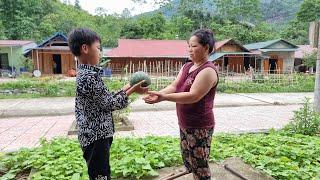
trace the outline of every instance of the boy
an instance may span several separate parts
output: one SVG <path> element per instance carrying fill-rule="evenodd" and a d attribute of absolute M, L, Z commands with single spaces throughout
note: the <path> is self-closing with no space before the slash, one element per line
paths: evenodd
<path fill-rule="evenodd" d="M 75 112 L 78 128 L 78 138 L 83 152 L 83 156 L 87 163 L 90 180 L 111 179 L 110 165 L 109 162 L 110 148 L 113 140 L 114 128 L 112 117 L 112 111 L 125 108 L 128 104 L 128 97 L 132 92 L 142 93 L 146 92 L 147 88 L 141 88 L 141 82 L 131 87 L 128 85 L 124 86 L 123 89 L 116 93 L 110 93 L 105 86 L 103 81 L 99 75 L 100 69 L 96 66 L 99 62 L 101 52 L 101 48 L 100 44 L 101 40 L 99 36 L 94 32 L 88 29 L 78 28 L 70 32 L 69 37 L 69 47 L 73 54 L 78 59 L 79 63 L 77 70 L 77 76 L 76 81 L 77 85 L 76 89 Z"/>

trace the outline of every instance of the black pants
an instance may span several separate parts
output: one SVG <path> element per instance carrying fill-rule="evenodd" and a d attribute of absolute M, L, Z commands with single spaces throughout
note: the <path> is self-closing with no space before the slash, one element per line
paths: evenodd
<path fill-rule="evenodd" d="M 82 147 L 83 155 L 83 156 L 87 163 L 88 168 L 88 172 L 90 179 L 91 180 L 110 180 L 111 178 L 111 173 L 109 161 L 110 154 L 110 150 L 113 139 L 113 137 L 108 137 L 110 138 L 102 139 L 98 140 L 89 145 L 85 147 Z"/>

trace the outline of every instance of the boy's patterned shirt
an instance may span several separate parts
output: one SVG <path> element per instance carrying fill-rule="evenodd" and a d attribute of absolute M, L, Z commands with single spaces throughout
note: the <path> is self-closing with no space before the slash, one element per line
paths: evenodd
<path fill-rule="evenodd" d="M 121 109 L 125 108 L 128 104 L 128 97 L 124 91 L 122 90 L 116 93 L 110 93 L 108 89 L 106 88 L 102 79 L 99 74 L 100 69 L 96 67 L 89 65 L 84 64 L 80 64 L 77 69 L 76 88 L 75 110 L 75 114 L 78 127 L 78 138 L 81 146 L 84 147 L 99 139 L 102 139 L 113 136 L 114 132 L 114 125 L 112 117 L 112 111 Z"/>

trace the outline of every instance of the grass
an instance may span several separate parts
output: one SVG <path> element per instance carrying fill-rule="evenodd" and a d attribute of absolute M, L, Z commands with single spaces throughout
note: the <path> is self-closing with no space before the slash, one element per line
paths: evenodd
<path fill-rule="evenodd" d="M 23 91 L 22 93 L 12 94 L 0 94 L 0 99 L 28 98 L 51 97 L 75 97 L 75 89 L 76 85 L 75 81 L 71 80 L 67 81 L 64 81 L 60 79 L 48 77 L 43 78 L 20 78 L 16 81 L 6 82 L 0 84 L 0 90 L 18 90 Z M 115 79 L 103 79 L 106 85 L 110 91 L 115 91 L 120 90 L 124 86 L 125 82 Z M 136 99 L 138 95 L 134 95 L 134 96 L 129 99 L 133 100 Z M 30 91 L 36 91 L 36 93 L 30 93 Z"/>

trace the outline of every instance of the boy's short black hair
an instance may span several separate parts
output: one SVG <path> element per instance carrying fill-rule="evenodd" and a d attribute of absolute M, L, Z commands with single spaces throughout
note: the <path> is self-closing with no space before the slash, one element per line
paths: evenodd
<path fill-rule="evenodd" d="M 81 46 L 84 44 L 88 45 L 92 45 L 94 42 L 99 41 L 101 44 L 101 40 L 97 33 L 89 29 L 83 28 L 76 28 L 71 31 L 68 36 L 68 44 L 71 51 L 75 56 L 80 56 L 81 54 Z"/>

